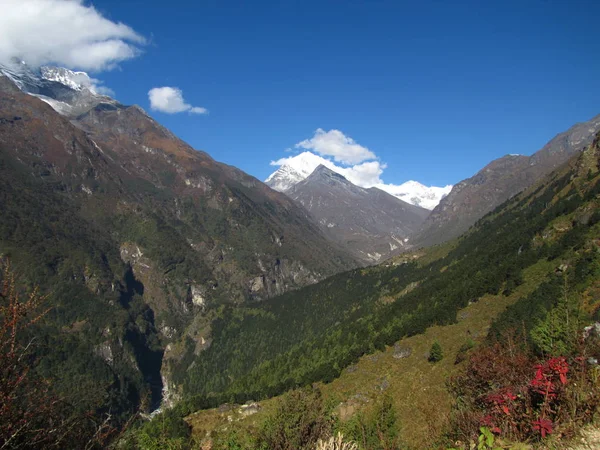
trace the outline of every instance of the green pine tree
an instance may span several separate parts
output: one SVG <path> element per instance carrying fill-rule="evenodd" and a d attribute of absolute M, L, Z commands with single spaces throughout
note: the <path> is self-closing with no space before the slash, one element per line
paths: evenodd
<path fill-rule="evenodd" d="M 428 361 L 435 363 L 443 359 L 443 352 L 441 346 L 438 341 L 435 341 L 432 345 L 431 349 L 430 349 Z"/>

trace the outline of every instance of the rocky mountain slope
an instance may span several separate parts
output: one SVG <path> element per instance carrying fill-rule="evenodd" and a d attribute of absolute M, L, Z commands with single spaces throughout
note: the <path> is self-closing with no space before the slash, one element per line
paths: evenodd
<path fill-rule="evenodd" d="M 320 164 L 335 172 L 340 174 L 355 184 L 362 186 L 361 180 L 352 178 L 353 174 L 351 169 L 339 167 L 327 159 L 306 151 L 291 157 L 266 179 L 265 183 L 276 190 L 286 193 L 295 185 L 308 177 Z M 452 186 L 438 187 L 433 186 L 429 187 L 415 181 L 408 181 L 400 185 L 393 185 L 379 184 L 374 186 L 412 205 L 431 210 L 438 204 L 443 197 L 449 193 Z"/>
<path fill-rule="evenodd" d="M 372 263 L 385 259 L 404 250 L 407 237 L 418 228 L 429 214 L 428 210 L 407 203 L 377 188 L 364 189 L 349 182 L 346 178 L 320 164 L 308 177 L 294 185 L 286 192 L 288 196 L 306 208 L 319 223 L 324 232 L 365 262 Z"/>
<path fill-rule="evenodd" d="M 457 237 L 465 231 L 477 220 L 509 198 L 515 195 L 560 166 L 576 153 L 581 151 L 592 141 L 593 137 L 600 129 L 600 114 L 589 121 L 577 124 L 554 138 L 541 149 L 529 157 L 521 155 L 508 155 L 493 161 L 472 177 L 457 183 L 449 194 L 440 201 L 413 240 L 416 245 L 427 245 L 436 244 Z"/>
<path fill-rule="evenodd" d="M 194 150 L 148 116 L 139 106 L 129 107 L 71 84 L 58 72 L 44 75 L 30 74 L 29 87 L 37 85 L 43 94 L 28 95 L 22 92 L 10 76 L 0 76 L 0 208 L 3 212 L 0 228 L 0 256 L 7 257 L 28 285 L 38 284 L 43 291 L 52 293 L 52 315 L 41 333 L 50 343 L 43 360 L 44 376 L 63 372 L 64 387 L 87 383 L 98 391 L 84 408 L 106 408 L 109 397 L 115 412 L 137 407 L 148 392 L 148 405 L 157 405 L 170 381 L 164 349 L 179 342 L 203 342 L 198 325 L 222 305 L 263 299 L 309 284 L 342 270 L 356 266 L 356 260 L 327 239 L 305 211 L 287 197 L 237 169 L 214 161 L 208 154 Z M 59 107 L 38 95 L 46 96 L 69 106 Z M 89 367 L 83 374 L 75 368 Z M 93 102 L 82 101 L 93 94 Z"/>

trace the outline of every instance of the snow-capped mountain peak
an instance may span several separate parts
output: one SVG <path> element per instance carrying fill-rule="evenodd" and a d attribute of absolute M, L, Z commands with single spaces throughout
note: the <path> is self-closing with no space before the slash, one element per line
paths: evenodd
<path fill-rule="evenodd" d="M 287 158 L 286 163 L 284 163 L 264 181 L 272 188 L 281 192 L 285 192 L 299 182 L 307 178 L 319 165 L 323 165 L 335 171 L 335 165 L 326 159 L 307 151 L 305 151 L 291 158 Z"/>
<path fill-rule="evenodd" d="M 399 185 L 380 183 L 366 185 L 359 179 L 355 178 L 352 170 L 338 166 L 329 160 L 311 152 L 305 151 L 293 157 L 285 158 L 279 168 L 268 177 L 265 181 L 270 187 L 284 193 L 290 190 L 293 186 L 307 178 L 318 166 L 322 165 L 333 171 L 342 175 L 354 184 L 365 188 L 376 187 L 393 195 L 410 204 L 431 210 L 451 191 L 452 185 L 441 187 L 433 186 L 429 187 L 412 180 Z"/>
<path fill-rule="evenodd" d="M 449 194 L 452 189 L 453 185 L 448 185 L 444 187 L 426 186 L 414 180 L 410 180 L 400 185 L 389 185 L 381 184 L 375 186 L 401 199 L 408 203 L 430 210 L 434 209 L 445 196 Z"/>
<path fill-rule="evenodd" d="M 38 68 L 28 66 L 25 62 L 14 59 L 8 63 L 0 64 L 0 74 L 7 76 L 16 84 L 19 89 L 28 94 L 37 97 L 47 103 L 60 114 L 71 117 L 76 117 L 88 111 L 99 104 L 104 104 L 113 106 L 118 105 L 117 101 L 106 95 L 111 91 L 98 85 L 99 81 L 90 77 L 87 73 L 73 71 L 66 68 L 46 66 Z"/>
<path fill-rule="evenodd" d="M 79 91 L 88 88 L 92 93 L 96 93 L 93 87 L 92 80 L 86 72 L 76 72 L 69 69 L 58 67 L 43 66 L 40 69 L 41 78 L 46 80 L 60 83 L 74 90 Z"/>

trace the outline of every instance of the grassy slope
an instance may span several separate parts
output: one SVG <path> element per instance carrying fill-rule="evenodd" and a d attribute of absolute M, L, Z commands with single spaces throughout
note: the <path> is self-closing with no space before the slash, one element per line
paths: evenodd
<path fill-rule="evenodd" d="M 525 270 L 523 284 L 509 296 L 497 295 L 486 295 L 476 302 L 459 311 L 459 322 L 451 325 L 430 327 L 422 334 L 399 340 L 398 345 L 403 348 L 408 347 L 413 351 L 408 358 L 394 359 L 394 346 L 387 347 L 385 351 L 363 356 L 358 363 L 345 370 L 339 378 L 328 384 L 319 384 L 325 396 L 339 404 L 335 411 L 343 422 L 359 411 L 368 411 L 374 400 L 384 393 L 390 394 L 395 401 L 403 440 L 414 449 L 431 446 L 443 430 L 450 412 L 451 399 L 445 388 L 445 380 L 461 368 L 462 364 L 454 364 L 459 348 L 470 338 L 480 343 L 486 336 L 491 323 L 506 307 L 535 289 L 554 269 L 556 263 L 541 261 Z M 198 411 L 186 419 L 191 426 L 196 437 L 201 439 L 208 433 L 234 427 L 253 429 L 273 408 L 279 397 L 260 402 L 261 410 L 256 414 L 244 418 L 237 409 L 213 409 Z M 441 343 L 444 353 L 444 359 L 435 365 L 427 361 L 427 355 L 432 343 L 436 340 Z"/>

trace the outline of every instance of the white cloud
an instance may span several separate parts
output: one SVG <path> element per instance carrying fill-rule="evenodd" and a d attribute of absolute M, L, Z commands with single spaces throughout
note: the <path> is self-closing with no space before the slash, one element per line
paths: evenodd
<path fill-rule="evenodd" d="M 208 110 L 206 108 L 202 107 L 191 107 L 189 110 L 190 113 L 199 114 L 208 114 Z"/>
<path fill-rule="evenodd" d="M 337 162 L 348 165 L 360 163 L 367 160 L 376 159 L 375 154 L 367 148 L 360 145 L 351 138 L 340 131 L 334 129 L 326 132 L 319 127 L 311 139 L 307 139 L 296 144 L 294 148 L 300 148 L 312 151 L 322 156 L 327 156 L 332 157 Z"/>
<path fill-rule="evenodd" d="M 103 81 L 96 78 L 90 77 L 87 73 L 83 72 L 74 72 L 72 78 L 71 78 L 73 82 L 79 85 L 87 88 L 93 91 L 103 95 L 114 96 L 114 91 L 111 89 L 103 85 Z"/>
<path fill-rule="evenodd" d="M 207 114 L 208 112 L 207 108 L 193 106 L 185 102 L 182 92 L 179 88 L 173 87 L 159 87 L 151 89 L 148 93 L 151 107 L 152 110 L 163 112 L 169 114 L 173 114 L 183 112 L 187 112 L 195 114 Z"/>
<path fill-rule="evenodd" d="M 104 85 L 102 81 L 94 78 L 90 78 L 90 84 L 89 88 L 93 91 L 99 94 L 104 95 L 115 98 L 115 92 L 110 88 Z"/>
<path fill-rule="evenodd" d="M 52 64 L 92 71 L 100 71 L 114 68 L 119 63 L 137 56 L 141 53 L 140 46 L 146 43 L 144 38 L 127 25 L 119 22 L 114 22 L 104 17 L 92 6 L 86 6 L 82 0 L 1 0 L 0 27 L 0 62 L 9 63 L 14 57 L 26 61 L 29 66 Z"/>
<path fill-rule="evenodd" d="M 362 187 L 370 188 L 383 182 L 380 177 L 387 166 L 386 164 L 382 164 L 378 161 L 371 161 L 356 165 L 346 168 L 342 168 L 342 173 L 349 181 Z"/>

